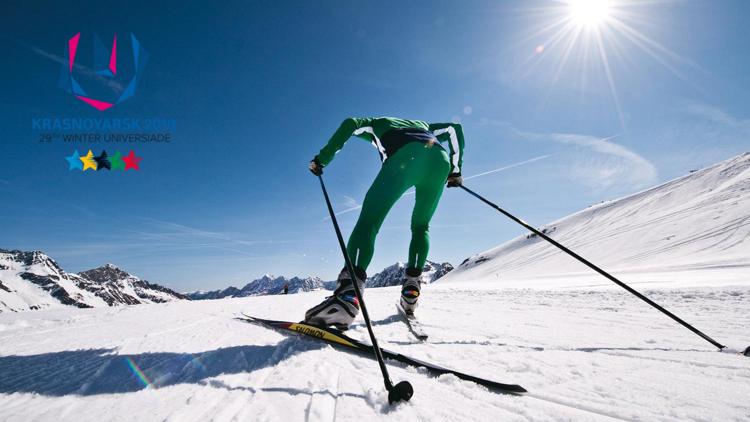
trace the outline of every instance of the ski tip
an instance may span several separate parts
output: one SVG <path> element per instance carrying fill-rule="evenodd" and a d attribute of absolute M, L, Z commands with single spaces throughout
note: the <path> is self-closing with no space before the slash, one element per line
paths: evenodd
<path fill-rule="evenodd" d="M 495 391 L 503 394 L 518 395 L 523 395 L 529 392 L 525 388 L 519 385 L 511 384 L 506 384 L 501 387 L 489 387 L 490 391 Z"/>
<path fill-rule="evenodd" d="M 750 357 L 750 346 L 748 346 L 743 353 L 744 356 L 749 357 Z"/>
<path fill-rule="evenodd" d="M 514 392 L 521 394 L 528 393 L 528 390 L 527 390 L 523 387 L 519 385 L 520 386 L 515 386 L 517 387 Z"/>

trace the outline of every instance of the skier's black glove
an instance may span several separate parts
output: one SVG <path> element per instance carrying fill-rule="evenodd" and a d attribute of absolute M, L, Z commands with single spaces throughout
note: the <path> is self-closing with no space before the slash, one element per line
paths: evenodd
<path fill-rule="evenodd" d="M 314 175 L 319 176 L 323 174 L 323 166 L 319 161 L 317 156 L 310 162 L 309 169 Z"/>
<path fill-rule="evenodd" d="M 447 183 L 447 187 L 449 188 L 454 187 L 458 187 L 462 185 L 463 181 L 461 173 L 460 172 L 458 173 L 452 173 L 448 176 Z"/>

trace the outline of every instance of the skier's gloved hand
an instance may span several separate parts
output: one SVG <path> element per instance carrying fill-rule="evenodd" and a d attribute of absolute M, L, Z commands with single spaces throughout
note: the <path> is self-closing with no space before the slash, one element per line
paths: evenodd
<path fill-rule="evenodd" d="M 447 183 L 447 187 L 449 188 L 454 187 L 458 187 L 462 185 L 463 181 L 461 173 L 452 173 L 448 176 Z"/>
<path fill-rule="evenodd" d="M 323 166 L 319 161 L 317 156 L 310 162 L 309 167 L 309 169 L 314 175 L 319 176 L 323 174 Z"/>

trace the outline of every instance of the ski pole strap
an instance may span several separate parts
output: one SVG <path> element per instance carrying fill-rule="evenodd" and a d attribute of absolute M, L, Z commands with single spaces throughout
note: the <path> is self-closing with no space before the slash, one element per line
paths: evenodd
<path fill-rule="evenodd" d="M 702 338 L 721 350 L 726 347 L 683 320 L 634 289 L 597 266 L 530 225 L 522 220 L 511 214 L 485 198 L 463 185 L 459 186 L 478 199 L 492 207 L 506 216 L 547 241 L 561 250 L 597 272 L 669 317 Z"/>

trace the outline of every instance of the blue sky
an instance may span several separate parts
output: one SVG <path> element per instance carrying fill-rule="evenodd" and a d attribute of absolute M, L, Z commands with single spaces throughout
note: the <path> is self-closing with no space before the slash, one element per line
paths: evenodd
<path fill-rule="evenodd" d="M 537 226 L 600 201 L 625 195 L 749 150 L 750 60 L 747 56 L 749 3 L 742 1 L 612 1 L 611 20 L 582 29 L 576 39 L 556 25 L 569 17 L 569 6 L 556 1 L 534 1 L 306 1 L 190 3 L 157 3 L 5 2 L 0 24 L 5 52 L 0 75 L 0 119 L 3 128 L 0 175 L 0 248 L 44 250 L 69 271 L 80 271 L 111 262 L 139 276 L 180 290 L 209 289 L 242 284 L 264 273 L 334 277 L 342 263 L 317 181 L 305 167 L 345 117 L 390 115 L 433 121 L 461 121 L 466 136 L 465 177 L 510 167 L 466 181 L 467 185 Z M 151 55 L 134 98 L 105 112 L 96 111 L 56 87 L 67 39 L 77 34 L 135 34 Z M 140 171 L 100 173 L 69 171 L 64 156 L 92 148 L 97 155 L 103 146 L 93 144 L 37 143 L 29 122 L 36 117 L 168 117 L 178 121 L 173 143 L 133 145 L 142 160 Z M 431 225 L 431 260 L 459 263 L 465 258 L 521 234 L 520 228 L 458 189 L 447 190 Z M 325 179 L 337 210 L 357 208 L 381 164 L 373 147 L 354 137 L 326 170 Z M 380 233 L 371 272 L 406 257 L 412 196 L 406 196 L 393 210 Z M 357 210 L 339 215 L 343 231 L 348 234 L 357 218 Z M 103 148 L 129 150 L 130 146 L 112 143 Z"/>

